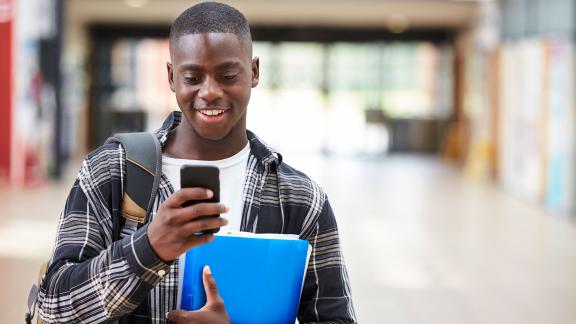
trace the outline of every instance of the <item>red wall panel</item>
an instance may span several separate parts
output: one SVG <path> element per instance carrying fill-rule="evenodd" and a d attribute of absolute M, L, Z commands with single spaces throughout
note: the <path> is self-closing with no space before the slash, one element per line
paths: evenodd
<path fill-rule="evenodd" d="M 10 168 L 10 150 L 11 136 L 13 83 L 12 74 L 12 31 L 13 27 L 12 20 L 12 0 L 0 0 L 0 181 L 8 179 Z"/>

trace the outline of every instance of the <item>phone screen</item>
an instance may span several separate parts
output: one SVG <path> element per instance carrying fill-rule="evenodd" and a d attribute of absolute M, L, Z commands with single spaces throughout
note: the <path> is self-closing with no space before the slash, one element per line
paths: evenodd
<path fill-rule="evenodd" d="M 180 176 L 181 188 L 190 188 L 197 187 L 210 189 L 213 193 L 213 197 L 209 199 L 188 201 L 183 204 L 182 207 L 190 206 L 202 202 L 220 202 L 219 170 L 217 167 L 209 166 L 201 166 L 183 165 L 180 170 Z M 215 233 L 219 231 L 219 229 L 203 231 L 202 234 L 210 232 L 211 233 Z M 218 217 L 221 215 L 207 215 L 206 217 Z"/>

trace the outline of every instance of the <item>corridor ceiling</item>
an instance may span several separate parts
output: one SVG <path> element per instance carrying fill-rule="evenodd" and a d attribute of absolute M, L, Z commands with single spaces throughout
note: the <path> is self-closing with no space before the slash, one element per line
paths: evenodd
<path fill-rule="evenodd" d="M 474 21 L 478 5 L 477 1 L 451 0 L 291 0 L 236 0 L 225 2 L 234 6 L 245 14 L 252 25 L 281 26 L 326 26 L 349 27 L 383 27 L 398 19 L 408 23 L 411 28 L 461 28 Z M 178 0 L 67 0 L 67 16 L 72 25 L 80 24 L 103 23 L 158 24 L 169 24 L 183 10 L 195 2 L 191 1 Z"/>

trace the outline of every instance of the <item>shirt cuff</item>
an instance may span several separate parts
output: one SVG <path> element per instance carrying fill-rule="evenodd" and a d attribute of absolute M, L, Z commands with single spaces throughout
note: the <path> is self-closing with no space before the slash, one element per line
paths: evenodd
<path fill-rule="evenodd" d="M 168 272 L 170 267 L 173 262 L 165 262 L 156 255 L 151 246 L 147 234 L 147 230 L 148 224 L 143 226 L 130 236 L 124 238 L 122 246 L 124 256 L 133 272 L 143 280 L 149 284 L 153 285 L 160 281 Z"/>

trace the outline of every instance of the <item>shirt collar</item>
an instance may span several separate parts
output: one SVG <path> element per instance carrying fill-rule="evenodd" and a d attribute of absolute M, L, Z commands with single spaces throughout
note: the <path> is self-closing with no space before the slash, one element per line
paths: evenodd
<path fill-rule="evenodd" d="M 266 166 L 272 164 L 279 166 L 282 162 L 282 155 L 264 142 L 253 133 L 247 129 L 247 136 L 250 144 L 251 152 L 257 159 L 261 163 Z M 180 124 L 182 117 L 182 113 L 179 111 L 173 111 L 165 120 L 160 128 L 155 133 L 159 140 L 162 147 L 164 146 L 172 130 L 173 130 Z"/>

